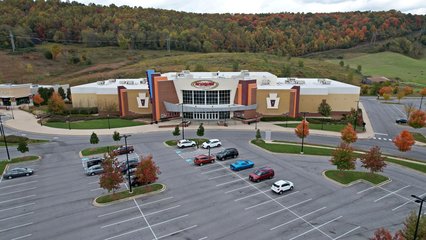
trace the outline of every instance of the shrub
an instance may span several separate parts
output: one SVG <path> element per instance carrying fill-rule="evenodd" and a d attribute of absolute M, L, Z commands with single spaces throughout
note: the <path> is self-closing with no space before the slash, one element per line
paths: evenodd
<path fill-rule="evenodd" d="M 45 58 L 51 60 L 53 59 L 53 56 L 51 52 L 47 50 L 45 52 L 44 50 L 44 54 L 43 52 Z"/>

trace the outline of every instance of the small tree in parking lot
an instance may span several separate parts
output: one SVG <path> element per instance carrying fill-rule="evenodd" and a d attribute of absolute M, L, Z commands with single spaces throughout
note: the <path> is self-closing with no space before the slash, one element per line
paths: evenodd
<path fill-rule="evenodd" d="M 180 136 L 180 130 L 179 125 L 176 125 L 174 131 L 172 132 L 173 136 L 177 137 Z"/>
<path fill-rule="evenodd" d="M 332 153 L 332 157 L 330 161 L 333 165 L 336 165 L 337 169 L 341 171 L 346 170 L 350 170 L 355 169 L 355 164 L 356 158 L 354 154 L 353 153 L 353 149 L 346 143 L 342 142 L 339 146 L 339 147 L 335 149 Z"/>
<path fill-rule="evenodd" d="M 424 112 L 420 110 L 416 110 L 411 113 L 408 121 L 408 125 L 409 125 L 414 128 L 421 128 L 425 126 L 426 122 L 426 116 L 425 112 Z"/>
<path fill-rule="evenodd" d="M 109 192 L 113 191 L 113 195 L 114 194 L 116 190 L 120 188 L 120 184 L 124 181 L 123 176 L 120 169 L 118 161 L 114 160 L 114 156 L 105 156 L 106 158 L 102 164 L 103 169 L 104 171 L 101 175 L 99 181 L 100 187 L 107 190 Z"/>
<path fill-rule="evenodd" d="M 256 141 L 262 140 L 261 139 L 262 137 L 261 136 L 260 129 L 257 129 L 256 134 Z"/>
<path fill-rule="evenodd" d="M 90 143 L 93 144 L 97 144 L 99 143 L 99 139 L 96 133 L 94 132 L 92 132 L 90 139 Z"/>
<path fill-rule="evenodd" d="M 354 129 L 352 125 L 353 124 L 348 123 L 346 127 L 345 128 L 341 130 L 341 138 L 345 143 L 349 144 L 353 143 L 357 141 L 357 134 Z"/>
<path fill-rule="evenodd" d="M 17 150 L 21 152 L 22 153 L 28 152 L 29 150 L 27 142 L 23 140 L 24 141 L 20 141 L 18 145 Z"/>
<path fill-rule="evenodd" d="M 398 150 L 404 152 L 411 150 L 412 144 L 413 146 L 415 142 L 414 138 L 411 133 L 406 130 L 403 130 L 400 134 L 393 139 L 393 141 Z"/>
<path fill-rule="evenodd" d="M 369 169 L 371 173 L 380 172 L 382 172 L 384 167 L 386 166 L 385 159 L 385 157 L 383 157 L 379 147 L 378 146 L 374 146 L 366 153 L 361 156 L 360 159 L 362 163 L 362 167 Z"/>
<path fill-rule="evenodd" d="M 200 123 L 199 128 L 198 127 L 196 134 L 198 135 L 196 136 L 203 137 L 204 135 L 204 128 L 203 123 Z M 199 139 L 197 139 L 197 149 L 199 145 Z"/>
<path fill-rule="evenodd" d="M 137 182 L 141 184 L 142 185 L 153 183 L 158 179 L 158 175 L 161 173 L 158 166 L 155 163 L 152 158 L 152 155 L 149 155 L 144 157 L 140 156 L 141 160 L 136 168 L 135 177 L 136 175 Z"/>

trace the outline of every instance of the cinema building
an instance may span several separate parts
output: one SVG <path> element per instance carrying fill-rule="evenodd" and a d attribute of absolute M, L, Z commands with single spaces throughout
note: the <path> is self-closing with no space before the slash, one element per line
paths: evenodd
<path fill-rule="evenodd" d="M 294 117 L 303 112 L 314 114 L 318 114 L 318 107 L 322 101 L 326 101 L 331 107 L 334 113 L 345 113 L 356 107 L 359 100 L 360 91 L 359 87 L 328 79 L 319 78 L 280 78 L 268 72 L 251 72 L 247 71 L 235 72 L 192 72 L 185 70 L 181 72 L 158 73 L 152 70 L 147 70 L 147 79 L 114 79 L 102 81 L 71 87 L 72 98 L 74 107 L 97 107 L 101 110 L 113 108 L 119 112 L 121 116 L 136 115 L 148 115 L 155 121 L 182 116 L 186 119 L 203 120 L 222 120 L 231 118 L 250 119 L 262 116 L 281 116 L 286 115 Z"/>

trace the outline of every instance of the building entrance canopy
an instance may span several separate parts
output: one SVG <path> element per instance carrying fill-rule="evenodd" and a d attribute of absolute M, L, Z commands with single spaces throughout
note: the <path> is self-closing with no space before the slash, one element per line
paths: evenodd
<path fill-rule="evenodd" d="M 256 104 L 246 106 L 244 105 L 232 104 L 210 105 L 199 105 L 187 104 L 183 104 L 183 110 L 182 108 L 182 104 L 178 104 L 166 102 L 164 102 L 167 111 L 170 112 L 214 112 L 229 111 L 233 112 L 236 111 L 255 110 L 257 106 Z"/>

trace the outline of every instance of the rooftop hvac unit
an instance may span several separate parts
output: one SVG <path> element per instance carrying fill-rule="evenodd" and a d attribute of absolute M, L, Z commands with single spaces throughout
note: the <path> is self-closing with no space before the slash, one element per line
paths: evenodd
<path fill-rule="evenodd" d="M 126 84 L 126 81 L 122 81 L 124 80 L 120 81 L 119 80 L 119 84 Z"/>
<path fill-rule="evenodd" d="M 212 76 L 214 77 L 218 77 L 220 73 L 220 71 L 216 72 L 212 72 Z"/>
<path fill-rule="evenodd" d="M 249 76 L 250 75 L 248 70 L 241 70 L 241 75 L 245 77 L 245 76 Z"/>
<path fill-rule="evenodd" d="M 98 81 L 97 84 L 100 85 L 104 85 L 106 83 L 103 81 Z"/>
<path fill-rule="evenodd" d="M 270 85 L 270 80 L 268 79 L 262 79 L 261 85 Z"/>
<path fill-rule="evenodd" d="M 127 85 L 134 85 L 134 82 L 132 81 L 127 81 L 127 83 L 126 81 Z"/>
<path fill-rule="evenodd" d="M 185 74 L 190 74 L 190 70 L 183 70 L 182 73 Z"/>

